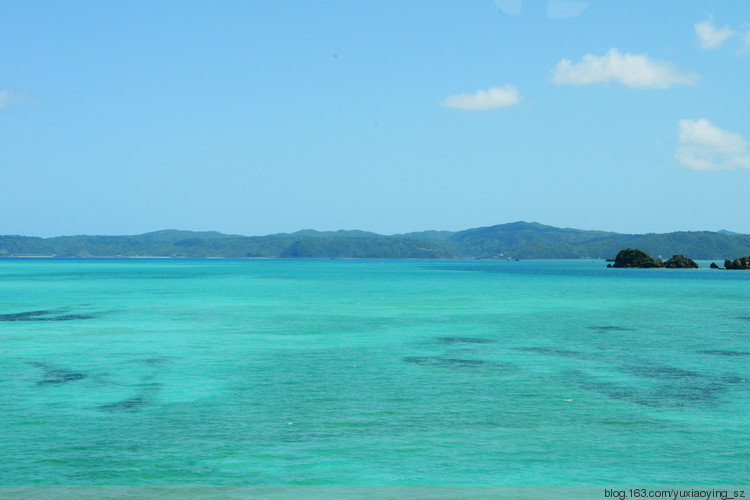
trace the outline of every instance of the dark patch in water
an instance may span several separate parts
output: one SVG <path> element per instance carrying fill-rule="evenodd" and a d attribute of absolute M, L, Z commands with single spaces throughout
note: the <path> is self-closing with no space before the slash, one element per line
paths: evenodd
<path fill-rule="evenodd" d="M 141 363 L 150 366 L 160 366 L 170 362 L 172 358 L 169 356 L 160 356 L 156 357 L 144 358 L 139 359 L 135 359 L 130 362 L 134 363 Z"/>
<path fill-rule="evenodd" d="M 36 310 L 18 313 L 6 314 L 0 314 L 0 322 L 19 322 L 23 321 L 27 322 L 34 321 L 67 321 L 85 319 L 93 319 L 95 316 L 91 314 L 64 314 L 64 310 Z"/>
<path fill-rule="evenodd" d="M 715 350 L 701 350 L 703 351 L 696 351 L 701 354 L 707 354 L 721 356 L 733 357 L 746 356 L 750 356 L 750 352 L 740 351 Z"/>
<path fill-rule="evenodd" d="M 457 366 L 477 366 L 482 365 L 487 363 L 480 360 L 474 360 L 454 358 L 440 358 L 446 364 Z"/>
<path fill-rule="evenodd" d="M 729 375 L 725 375 L 727 376 L 722 376 L 717 379 L 723 383 L 730 384 L 734 384 L 745 383 L 746 381 L 745 379 L 739 376 Z"/>
<path fill-rule="evenodd" d="M 635 329 L 625 327 L 615 326 L 588 326 L 589 329 L 596 331 L 606 332 L 609 331 L 632 331 Z"/>
<path fill-rule="evenodd" d="M 696 378 L 706 378 L 702 374 L 692 371 L 644 361 L 636 365 L 630 365 L 623 368 L 623 370 L 634 375 L 642 377 L 669 380 Z"/>
<path fill-rule="evenodd" d="M 34 320 L 36 321 L 67 321 L 74 320 L 91 319 L 96 316 L 89 314 L 67 314 L 66 315 L 62 315 L 46 318 L 42 318 Z"/>
<path fill-rule="evenodd" d="M 142 396 L 136 396 L 118 402 L 99 406 L 99 409 L 105 411 L 112 411 L 135 412 L 139 411 L 144 406 L 148 404 L 146 399 Z"/>
<path fill-rule="evenodd" d="M 48 315 L 57 313 L 56 311 L 48 310 L 37 310 L 35 311 L 31 311 L 19 313 L 5 314 L 0 314 L 0 321 L 34 321 L 36 317 Z"/>
<path fill-rule="evenodd" d="M 412 356 L 404 358 L 404 361 L 411 363 L 422 365 L 447 366 L 472 367 L 478 366 L 486 364 L 486 361 L 454 358 L 447 358 L 436 356 Z"/>
<path fill-rule="evenodd" d="M 669 386 L 659 391 L 653 391 L 651 394 L 664 406 L 680 407 L 689 406 L 696 406 L 703 407 L 714 406 L 720 403 L 719 396 L 727 390 L 725 385 L 714 383 L 700 383 L 702 384 L 675 385 Z"/>
<path fill-rule="evenodd" d="M 170 360 L 169 359 L 165 357 L 159 357 L 155 358 L 147 358 L 141 361 L 144 363 L 151 366 L 156 366 L 161 365 L 166 363 Z"/>
<path fill-rule="evenodd" d="M 736 316 L 735 319 L 743 320 L 746 321 L 750 321 L 750 316 Z"/>
<path fill-rule="evenodd" d="M 170 356 L 152 356 L 154 357 L 140 358 L 129 360 L 128 363 L 144 365 L 147 367 L 147 373 L 139 377 L 144 381 L 151 381 L 158 377 L 164 368 L 165 365 L 171 362 L 174 357 Z"/>
<path fill-rule="evenodd" d="M 478 338 L 468 337 L 436 337 L 437 342 L 444 344 L 485 344 L 496 343 L 496 341 L 491 339 Z"/>
<path fill-rule="evenodd" d="M 663 381 L 654 385 L 646 385 L 635 383 L 631 385 L 619 384 L 605 381 L 578 370 L 569 370 L 565 372 L 566 377 L 581 388 L 593 391 L 610 398 L 649 407 L 712 407 L 722 403 L 720 396 L 730 388 L 730 384 L 742 383 L 746 381 L 739 377 L 731 376 L 715 377 L 694 375 L 695 372 L 680 370 L 676 372 L 658 370 L 654 372 L 657 378 Z M 682 376 L 674 376 L 678 373 Z"/>
<path fill-rule="evenodd" d="M 561 349 L 557 349 L 542 347 L 522 347 L 518 348 L 514 348 L 514 350 L 525 352 L 529 352 L 552 355 L 562 357 L 584 359 L 592 359 L 592 355 L 577 351 Z"/>
<path fill-rule="evenodd" d="M 643 391 L 639 391 L 628 387 L 606 382 L 598 382 L 582 386 L 586 389 L 592 390 L 612 399 L 629 402 L 643 406 L 656 407 L 668 406 L 663 399 L 658 398 L 653 392 Z"/>
<path fill-rule="evenodd" d="M 35 385 L 40 386 L 54 384 L 61 384 L 86 378 L 86 374 L 69 370 L 38 362 L 29 362 L 30 365 L 40 368 L 44 370 L 44 377 Z"/>
<path fill-rule="evenodd" d="M 569 378 L 575 381 L 578 386 L 584 389 L 593 391 L 609 398 L 648 407 L 708 407 L 719 404 L 718 396 L 726 390 L 726 386 L 717 383 L 665 384 L 651 388 L 647 388 L 617 384 L 600 380 L 577 370 L 572 370 L 565 373 Z"/>
<path fill-rule="evenodd" d="M 120 401 L 99 406 L 98 408 L 103 411 L 120 412 L 125 412 L 134 413 L 139 411 L 152 403 L 152 398 L 160 389 L 162 385 L 155 383 L 146 383 L 144 384 L 140 384 L 138 393 L 134 396 Z"/>

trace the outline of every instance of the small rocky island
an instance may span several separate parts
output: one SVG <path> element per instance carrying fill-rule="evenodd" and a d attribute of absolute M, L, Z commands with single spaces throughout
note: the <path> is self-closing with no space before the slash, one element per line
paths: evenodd
<path fill-rule="evenodd" d="M 664 263 L 664 267 L 669 268 L 680 268 L 684 269 L 695 268 L 695 269 L 699 268 L 698 264 L 694 261 L 680 254 L 675 255 Z"/>
<path fill-rule="evenodd" d="M 724 263 L 725 269 L 732 270 L 750 270 L 750 257 L 746 256 L 738 259 L 733 260 L 726 259 Z"/>
<path fill-rule="evenodd" d="M 683 269 L 699 267 L 696 262 L 681 255 L 675 255 L 667 261 L 663 262 L 652 257 L 647 253 L 638 249 L 625 249 L 620 251 L 616 257 L 613 265 L 611 264 L 607 267 L 622 268 L 676 268 Z"/>

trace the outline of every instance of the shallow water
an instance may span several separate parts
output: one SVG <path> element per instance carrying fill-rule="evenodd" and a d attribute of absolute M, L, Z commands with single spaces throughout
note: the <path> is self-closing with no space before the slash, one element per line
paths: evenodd
<path fill-rule="evenodd" d="M 603 262 L 561 261 L 441 261 L 1 260 L 0 265 L 0 484 L 684 484 L 742 484 L 750 475 L 750 273 L 707 270 L 608 270 Z"/>

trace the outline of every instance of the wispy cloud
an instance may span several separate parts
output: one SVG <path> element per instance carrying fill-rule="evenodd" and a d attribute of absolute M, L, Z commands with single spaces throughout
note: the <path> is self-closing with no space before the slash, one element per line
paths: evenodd
<path fill-rule="evenodd" d="M 717 49 L 727 40 L 735 35 L 734 31 L 727 25 L 723 26 L 722 28 L 718 28 L 713 24 L 713 20 L 709 18 L 710 19 L 700 22 L 694 24 L 695 32 L 698 39 L 699 45 L 702 49 L 708 50 Z"/>
<path fill-rule="evenodd" d="M 546 16 L 549 19 L 557 20 L 580 16 L 590 5 L 588 2 L 573 0 L 548 0 Z M 523 0 L 495 0 L 496 6 L 506 14 L 517 16 L 521 15 L 523 10 Z M 537 3 L 539 0 L 532 0 Z M 536 10 L 533 6 L 532 11 Z"/>
<path fill-rule="evenodd" d="M 512 84 L 508 84 L 503 87 L 493 87 L 486 90 L 479 90 L 473 94 L 458 94 L 447 97 L 441 104 L 445 107 L 468 110 L 489 110 L 493 109 L 506 108 L 517 103 L 522 99 L 516 87 Z"/>
<path fill-rule="evenodd" d="M 742 35 L 742 43 L 743 47 L 742 48 L 742 52 L 750 52 L 750 31 L 749 31 Z"/>
<path fill-rule="evenodd" d="M 33 97 L 27 94 L 8 90 L 0 90 L 0 110 L 2 110 L 17 102 L 34 102 L 35 100 Z"/>
<path fill-rule="evenodd" d="M 557 84 L 585 85 L 590 84 L 616 82 L 631 88 L 647 88 L 664 89 L 677 85 L 694 85 L 698 79 L 697 75 L 684 73 L 673 63 L 649 58 L 647 55 L 622 53 L 615 48 L 611 48 L 604 56 L 599 57 L 589 53 L 583 57 L 581 62 L 574 64 L 568 59 L 561 60 L 553 70 L 552 81 Z"/>
<path fill-rule="evenodd" d="M 552 19 L 565 19 L 578 16 L 584 12 L 589 7 L 589 3 L 578 1 L 556 0 L 550 0 L 548 4 L 547 14 L 547 18 Z"/>
<path fill-rule="evenodd" d="M 10 91 L 4 90 L 0 92 L 0 109 L 3 109 L 11 102 L 12 98 L 12 94 Z"/>
<path fill-rule="evenodd" d="M 495 3 L 500 10 L 507 14 L 517 16 L 521 14 L 522 4 L 522 0 L 495 0 Z"/>
<path fill-rule="evenodd" d="M 726 131 L 715 126 L 705 119 L 692 120 L 687 118 L 678 122 L 678 144 L 675 153 L 675 157 L 680 164 L 690 169 L 707 171 L 724 170 L 731 170 L 739 168 L 750 168 L 750 149 L 746 140 L 739 134 Z"/>

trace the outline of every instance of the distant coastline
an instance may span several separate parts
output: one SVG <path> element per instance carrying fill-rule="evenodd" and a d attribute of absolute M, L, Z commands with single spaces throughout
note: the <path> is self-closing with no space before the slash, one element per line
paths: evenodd
<path fill-rule="evenodd" d="M 612 259 L 622 248 L 639 248 L 654 256 L 669 256 L 680 254 L 692 259 L 722 261 L 750 254 L 750 235 L 708 231 L 638 234 L 630 234 L 554 227 L 532 222 L 515 222 L 460 231 L 428 231 L 391 235 L 383 235 L 359 230 L 322 232 L 310 230 L 261 236 L 242 236 L 211 232 L 168 230 L 129 236 L 68 236 L 45 238 L 6 235 L 0 237 L 0 258 L 113 258 L 136 259 L 189 258 L 236 259 L 272 259 L 319 258 L 354 259 L 369 258 L 390 259 L 586 259 L 599 260 Z"/>

